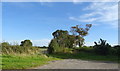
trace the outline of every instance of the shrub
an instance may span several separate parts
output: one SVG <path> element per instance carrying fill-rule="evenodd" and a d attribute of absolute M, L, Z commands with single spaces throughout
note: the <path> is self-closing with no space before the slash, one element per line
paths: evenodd
<path fill-rule="evenodd" d="M 79 47 L 79 52 L 82 52 L 93 53 L 93 49 L 94 48 L 85 46 L 80 48 Z"/>
<path fill-rule="evenodd" d="M 20 54 L 24 53 L 31 54 L 39 53 L 39 51 L 37 47 L 25 47 L 17 45 L 8 45 L 6 46 L 2 46 L 2 52 L 1 50 L 2 54 Z"/>
<path fill-rule="evenodd" d="M 47 50 L 49 54 L 53 53 L 54 52 L 55 40 L 51 40 L 50 44 L 49 45 Z"/>
<path fill-rule="evenodd" d="M 6 47 L 11 45 L 7 42 L 2 42 L 1 45 L 2 47 Z"/>
<path fill-rule="evenodd" d="M 72 50 L 74 49 L 68 48 L 64 48 L 64 53 L 73 53 Z"/>
<path fill-rule="evenodd" d="M 59 46 L 59 45 L 56 39 L 54 39 L 52 40 L 51 41 L 48 48 L 48 53 L 50 54 L 56 52 L 54 53 L 59 52 L 66 52 L 67 50 L 68 49 L 63 46 Z"/>
<path fill-rule="evenodd" d="M 120 45 L 117 45 L 113 47 L 116 51 L 115 50 L 116 54 L 116 55 L 120 56 Z"/>
<path fill-rule="evenodd" d="M 106 40 L 99 39 L 101 40 L 97 43 L 98 42 L 93 42 L 95 43 L 94 47 L 95 53 L 102 55 L 106 55 L 110 53 L 111 46 L 107 43 L 106 44 Z"/>
<path fill-rule="evenodd" d="M 110 55 L 117 55 L 117 49 L 113 47 L 110 49 Z"/>
<path fill-rule="evenodd" d="M 32 45 L 32 42 L 29 40 L 24 40 L 23 42 L 22 40 L 20 46 L 29 47 L 33 46 Z"/>

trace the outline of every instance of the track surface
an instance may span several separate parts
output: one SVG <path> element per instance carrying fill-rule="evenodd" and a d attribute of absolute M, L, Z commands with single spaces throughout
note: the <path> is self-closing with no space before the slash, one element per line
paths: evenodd
<path fill-rule="evenodd" d="M 37 69 L 118 69 L 118 64 L 116 63 L 110 62 L 96 61 L 89 61 L 85 60 L 71 59 L 65 59 L 63 60 L 53 61 L 49 62 L 49 64 L 38 67 L 34 68 Z"/>

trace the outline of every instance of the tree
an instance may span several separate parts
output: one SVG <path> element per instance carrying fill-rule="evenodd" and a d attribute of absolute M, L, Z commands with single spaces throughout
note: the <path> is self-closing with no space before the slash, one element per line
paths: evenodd
<path fill-rule="evenodd" d="M 80 48 L 83 44 L 84 42 L 84 36 L 86 36 L 87 35 L 89 30 L 92 26 L 92 24 L 86 24 L 86 28 L 83 28 L 79 25 L 78 25 L 71 27 L 71 31 L 69 31 L 73 34 L 72 35 L 76 36 L 76 44 L 78 44 Z"/>
<path fill-rule="evenodd" d="M 67 39 L 65 40 L 67 40 L 67 44 L 68 48 L 73 48 L 75 43 L 75 36 L 71 35 L 68 35 Z"/>
<path fill-rule="evenodd" d="M 66 46 L 67 38 L 68 34 L 69 36 L 68 31 L 60 30 L 56 30 L 56 31 L 52 33 L 52 34 L 54 38 L 55 40 L 56 38 L 56 40 L 59 45 L 59 47 L 66 47 L 67 45 Z"/>
<path fill-rule="evenodd" d="M 77 46 L 78 44 L 80 48 L 84 43 L 84 38 L 79 36 L 76 36 L 76 39 L 75 42 Z"/>
<path fill-rule="evenodd" d="M 27 47 L 31 47 L 32 46 L 32 42 L 29 40 L 24 40 L 23 42 L 22 40 L 20 46 Z"/>
<path fill-rule="evenodd" d="M 49 54 L 53 53 L 54 51 L 54 43 L 55 45 L 54 40 L 51 40 L 50 44 L 49 45 L 47 50 Z"/>
<path fill-rule="evenodd" d="M 64 52 L 65 50 L 65 48 L 72 48 L 72 46 L 71 42 L 73 42 L 73 41 L 69 39 L 73 37 L 69 36 L 68 31 L 60 30 L 56 30 L 56 31 L 52 33 L 53 37 L 54 37 L 51 41 L 49 45 L 48 50 L 49 53 L 58 52 Z"/>
<path fill-rule="evenodd" d="M 49 45 L 48 50 L 49 55 L 50 54 L 54 52 L 62 52 L 62 49 L 60 48 L 58 42 L 57 44 L 57 39 L 52 39 Z"/>

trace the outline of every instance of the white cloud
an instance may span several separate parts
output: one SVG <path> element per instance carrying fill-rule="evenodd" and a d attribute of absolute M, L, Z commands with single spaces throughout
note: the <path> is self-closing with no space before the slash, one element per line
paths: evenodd
<path fill-rule="evenodd" d="M 89 23 L 94 21 L 98 18 L 92 18 L 84 19 L 80 17 L 76 18 L 78 17 L 69 17 L 69 19 L 81 22 L 89 22 Z"/>
<path fill-rule="evenodd" d="M 73 4 L 82 4 L 82 2 L 77 0 L 73 0 Z"/>
<path fill-rule="evenodd" d="M 85 11 L 91 11 L 93 12 L 83 14 L 83 15 L 76 17 L 69 17 L 69 19 L 81 22 L 88 22 L 93 23 L 97 22 L 106 24 L 110 25 L 114 27 L 118 27 L 118 22 L 117 24 L 118 18 L 118 3 L 113 2 L 109 3 L 111 2 L 94 2 L 92 3 L 87 7 L 82 10 Z"/>
<path fill-rule="evenodd" d="M 32 40 L 34 46 L 48 46 L 51 40 L 52 39 L 42 39 L 38 40 Z"/>
<path fill-rule="evenodd" d="M 11 44 L 12 45 L 20 45 L 20 44 L 22 40 L 2 40 L 2 42 L 7 42 Z"/>
<path fill-rule="evenodd" d="M 84 22 L 92 22 L 97 20 L 97 18 L 89 18 L 87 19 L 82 19 L 79 21 Z"/>
<path fill-rule="evenodd" d="M 94 46 L 94 42 L 85 42 L 85 44 L 83 45 L 90 46 Z"/>

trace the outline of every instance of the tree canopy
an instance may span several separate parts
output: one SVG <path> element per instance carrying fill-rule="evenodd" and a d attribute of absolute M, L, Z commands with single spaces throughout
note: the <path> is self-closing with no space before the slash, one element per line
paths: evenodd
<path fill-rule="evenodd" d="M 32 45 L 32 42 L 29 40 L 24 40 L 23 42 L 22 40 L 20 46 L 29 47 L 33 46 Z"/>
<path fill-rule="evenodd" d="M 62 52 L 60 51 L 64 52 L 66 48 L 73 48 L 77 46 L 78 44 L 80 48 L 84 43 L 84 39 L 85 41 L 84 36 L 86 36 L 87 35 L 89 30 L 92 25 L 90 24 L 86 24 L 86 28 L 82 28 L 79 26 L 78 25 L 71 27 L 71 31 L 69 31 L 73 34 L 71 36 L 67 30 L 63 31 L 65 30 L 56 30 L 56 31 L 52 33 L 53 37 L 53 38 L 50 43 L 49 46 L 48 50 L 50 53 L 55 52 Z"/>

